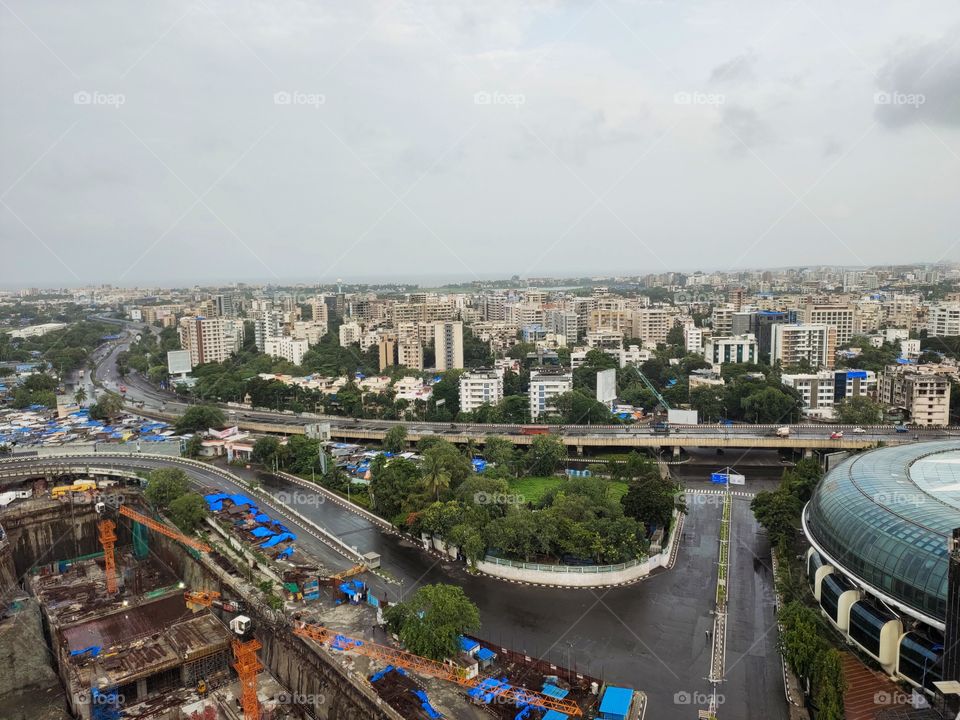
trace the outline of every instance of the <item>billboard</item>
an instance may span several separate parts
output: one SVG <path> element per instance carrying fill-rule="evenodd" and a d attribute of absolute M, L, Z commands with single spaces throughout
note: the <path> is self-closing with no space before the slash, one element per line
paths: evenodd
<path fill-rule="evenodd" d="M 616 398 L 616 369 L 612 368 L 597 372 L 596 397 L 597 401 L 605 404 L 611 404 Z"/>
<path fill-rule="evenodd" d="M 691 410 L 669 409 L 667 421 L 671 424 L 694 425 L 698 424 L 698 414 L 696 410 Z"/>
<path fill-rule="evenodd" d="M 192 371 L 191 355 L 189 350 L 170 350 L 167 354 L 168 371 L 170 375 L 179 375 L 186 374 Z"/>

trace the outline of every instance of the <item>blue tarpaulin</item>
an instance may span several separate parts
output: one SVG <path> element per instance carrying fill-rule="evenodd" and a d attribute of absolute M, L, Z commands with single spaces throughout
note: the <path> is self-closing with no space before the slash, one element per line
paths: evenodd
<path fill-rule="evenodd" d="M 442 715 L 434 709 L 430 703 L 427 694 L 422 690 L 411 691 L 421 702 L 421 706 L 422 708 L 432 720 L 435 720 L 442 717 Z"/>
<path fill-rule="evenodd" d="M 459 639 L 460 646 L 462 651 L 468 653 L 472 653 L 478 650 L 480 646 L 478 642 L 461 635 Z"/>
<path fill-rule="evenodd" d="M 268 523 L 272 521 L 269 516 L 264 513 L 258 513 L 254 518 L 256 522 L 263 523 Z"/>
<path fill-rule="evenodd" d="M 265 538 L 274 536 L 275 534 L 273 531 L 265 527 L 257 526 L 251 531 L 254 537 L 261 538 Z"/>
<path fill-rule="evenodd" d="M 493 651 L 488 648 L 481 647 L 477 654 L 477 660 L 483 661 L 492 660 L 496 655 Z"/>
<path fill-rule="evenodd" d="M 611 720 L 619 720 L 628 716 L 633 694 L 632 689 L 612 686 L 607 686 L 604 692 L 599 709 L 600 717 Z"/>
<path fill-rule="evenodd" d="M 292 541 L 296 539 L 296 536 L 291 533 L 288 532 L 275 535 L 266 541 L 260 544 L 260 547 L 267 548 L 272 547 L 282 542 Z"/>

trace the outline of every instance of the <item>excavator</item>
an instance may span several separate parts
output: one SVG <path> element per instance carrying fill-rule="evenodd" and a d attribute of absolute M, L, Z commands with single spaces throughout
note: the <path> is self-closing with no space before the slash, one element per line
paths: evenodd
<path fill-rule="evenodd" d="M 455 683 L 466 689 L 478 687 L 488 678 L 480 676 L 468 678 L 464 669 L 387 646 L 349 637 L 322 626 L 295 620 L 289 629 L 293 634 L 313 641 L 331 650 L 356 654 L 419 674 Z M 255 655 L 261 644 L 249 637 L 245 640 L 234 640 L 235 667 L 240 677 L 244 695 L 241 704 L 245 710 L 244 720 L 259 720 L 259 704 L 256 694 L 256 674 L 260 667 Z M 496 691 L 499 701 L 511 702 L 519 706 L 526 704 L 559 712 L 572 717 L 581 717 L 584 713 L 577 703 L 519 687 L 502 686 Z M 226 609 L 227 603 L 221 599 L 220 593 L 213 591 L 187 591 L 184 596 L 189 608 L 194 609 L 211 606 Z M 237 634 L 240 629 L 249 634 L 251 622 L 247 616 L 239 615 L 230 622 L 230 628 Z M 250 676 L 252 667 L 259 668 Z M 249 706 L 254 714 L 246 714 Z"/>

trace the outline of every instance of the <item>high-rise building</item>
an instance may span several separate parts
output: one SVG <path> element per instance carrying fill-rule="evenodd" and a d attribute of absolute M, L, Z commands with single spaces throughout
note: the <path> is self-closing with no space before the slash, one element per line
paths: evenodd
<path fill-rule="evenodd" d="M 824 370 L 816 373 L 786 374 L 781 377 L 782 384 L 798 391 L 802 399 L 805 415 L 822 419 L 832 419 L 836 404 L 850 398 L 875 395 L 877 388 L 877 377 L 872 371 L 858 370 Z"/>
<path fill-rule="evenodd" d="M 254 319 L 254 324 L 255 344 L 259 352 L 266 352 L 266 341 L 278 338 L 282 336 L 282 328 L 283 324 L 282 313 L 276 310 L 269 309 L 259 311 Z"/>
<path fill-rule="evenodd" d="M 423 346 L 416 337 L 411 339 L 401 339 L 397 346 L 397 360 L 398 364 L 412 369 L 423 370 L 424 364 Z"/>
<path fill-rule="evenodd" d="M 227 291 L 213 296 L 214 305 L 214 309 L 217 316 L 232 319 L 238 318 L 241 307 L 241 297 L 232 291 Z"/>
<path fill-rule="evenodd" d="M 503 371 L 494 369 L 478 369 L 461 374 L 459 387 L 460 397 L 460 408 L 462 412 L 471 412 L 484 405 L 495 405 L 503 399 L 504 392 Z"/>
<path fill-rule="evenodd" d="M 815 368 L 832 368 L 835 363 L 837 329 L 833 326 L 821 324 L 778 324 L 772 326 L 770 360 L 771 364 L 779 362 L 782 366 L 786 367 L 800 364 L 805 361 Z"/>
<path fill-rule="evenodd" d="M 927 329 L 927 334 L 931 337 L 954 336 L 960 335 L 960 303 L 938 303 L 930 306 L 928 310 Z"/>
<path fill-rule="evenodd" d="M 195 367 L 204 363 L 225 361 L 231 354 L 239 349 L 235 322 L 221 318 L 209 318 L 198 316 L 181 318 L 178 329 L 182 349 L 190 351 L 191 364 Z M 240 337 L 242 342 L 242 330 Z"/>
<path fill-rule="evenodd" d="M 839 347 L 845 346 L 853 336 L 855 312 L 854 307 L 848 304 L 830 303 L 807 303 L 798 313 L 798 320 L 809 325 L 815 325 L 819 324 L 832 326 L 836 328 L 836 341 Z"/>
<path fill-rule="evenodd" d="M 395 335 L 389 334 L 384 334 L 380 336 L 378 345 L 379 351 L 379 368 L 382 372 L 388 367 L 395 364 L 397 347 L 397 339 Z"/>
<path fill-rule="evenodd" d="M 571 391 L 573 387 L 573 374 L 560 367 L 556 368 L 542 368 L 531 374 L 528 394 L 531 420 L 535 420 L 544 415 L 555 411 L 554 400 L 558 396 Z"/>
<path fill-rule="evenodd" d="M 464 368 L 463 344 L 463 324 L 459 321 L 449 321 L 447 322 L 437 322 L 433 323 L 434 333 L 435 363 L 437 371 Z"/>

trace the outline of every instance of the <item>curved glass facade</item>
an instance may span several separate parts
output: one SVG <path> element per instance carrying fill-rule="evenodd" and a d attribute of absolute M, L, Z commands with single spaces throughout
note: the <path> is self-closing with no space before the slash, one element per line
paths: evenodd
<path fill-rule="evenodd" d="M 817 488 L 806 510 L 806 527 L 811 539 L 845 571 L 885 595 L 922 614 L 941 621 L 945 619 L 947 591 L 947 539 L 952 529 L 960 526 L 960 443 L 951 440 L 880 449 L 857 455 L 831 470 Z"/>

